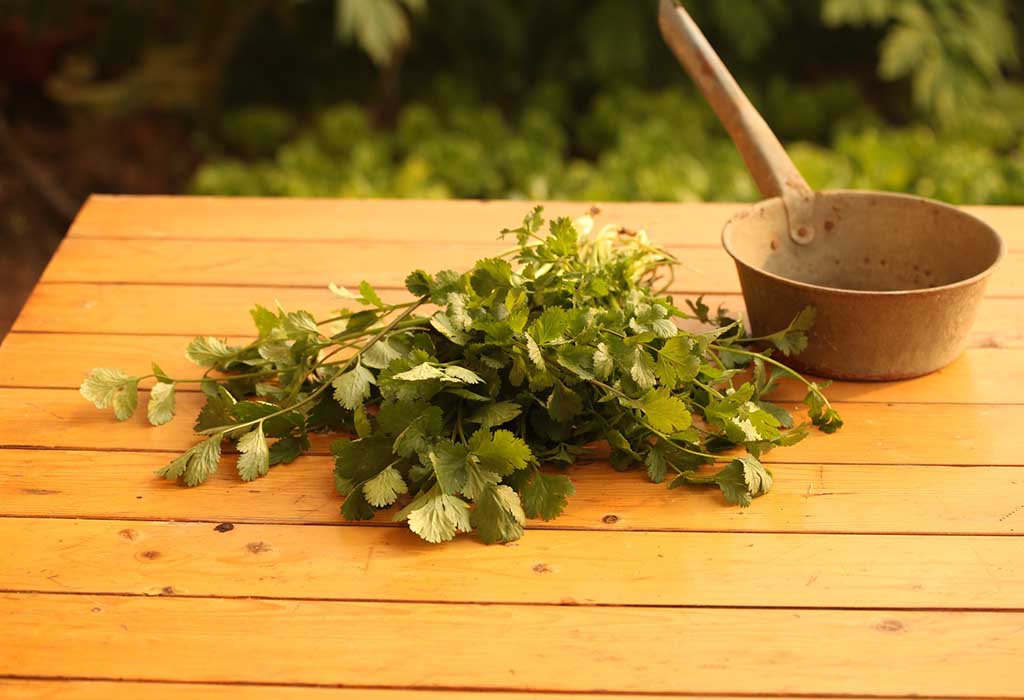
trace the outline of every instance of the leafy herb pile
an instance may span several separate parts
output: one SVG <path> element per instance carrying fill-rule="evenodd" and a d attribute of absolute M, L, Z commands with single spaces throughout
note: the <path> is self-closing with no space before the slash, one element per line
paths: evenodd
<path fill-rule="evenodd" d="M 575 489 L 567 475 L 540 470 L 540 464 L 565 467 L 583 458 L 605 455 L 617 471 L 643 464 L 652 482 L 719 487 L 728 502 L 744 506 L 769 489 L 773 478 L 758 458 L 771 447 L 792 445 L 806 436 L 808 425 L 795 425 L 788 411 L 764 399 L 782 374 L 806 383 L 810 419 L 824 432 L 834 432 L 843 423 L 816 384 L 808 382 L 766 352 L 747 349 L 753 341 L 771 345 L 786 355 L 803 350 L 814 311 L 803 311 L 787 329 L 763 338 L 745 338 L 740 324 L 720 314 L 713 319 L 700 298 L 682 312 L 656 284 L 673 271 L 674 257 L 649 243 L 645 234 L 612 227 L 593 230 L 593 219 L 554 219 L 545 234 L 539 207 L 514 231 L 518 246 L 505 255 L 481 260 L 467 273 L 414 271 L 405 281 L 413 300 L 388 304 L 364 281 L 357 294 L 332 285 L 333 292 L 361 306 L 319 321 L 306 311 L 273 311 L 258 305 L 251 312 L 260 337 L 239 348 L 214 337 L 197 337 L 186 349 L 187 358 L 207 370 L 201 379 L 173 379 L 154 364 L 152 374 L 132 377 L 117 369 L 93 369 L 80 391 L 99 408 L 112 408 L 120 421 L 136 412 L 139 380 L 155 378 L 146 409 L 150 423 L 160 426 L 174 418 L 176 385 L 198 382 L 207 399 L 194 427 L 205 438 L 157 473 L 195 487 L 217 471 L 225 439 L 236 445 L 238 474 L 246 482 L 266 474 L 271 466 L 291 462 L 310 448 L 310 432 L 345 432 L 356 435 L 332 443 L 344 518 L 363 521 L 410 493 L 409 503 L 393 516 L 429 542 L 442 542 L 471 529 L 486 543 L 519 539 L 526 517 L 548 519 L 559 516 Z M 692 317 L 712 326 L 707 332 L 685 333 L 673 321 Z M 700 470 L 703 464 L 725 463 L 718 471 Z"/>

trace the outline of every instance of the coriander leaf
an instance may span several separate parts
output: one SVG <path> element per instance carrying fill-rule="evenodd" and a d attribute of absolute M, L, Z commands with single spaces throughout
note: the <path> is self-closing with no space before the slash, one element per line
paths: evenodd
<path fill-rule="evenodd" d="M 559 307 L 549 307 L 528 327 L 528 332 L 540 346 L 562 340 L 564 333 L 568 330 L 569 320 L 565 310 Z"/>
<path fill-rule="evenodd" d="M 469 499 L 476 499 L 489 485 L 495 485 L 501 482 L 502 477 L 495 472 L 482 467 L 479 458 L 474 455 L 470 455 L 466 462 L 466 480 L 460 492 Z"/>
<path fill-rule="evenodd" d="M 476 500 L 470 518 L 471 525 L 475 528 L 478 538 L 485 543 L 508 542 L 519 539 L 523 534 L 523 526 L 525 515 L 519 496 L 512 488 L 506 485 L 489 485 Z"/>
<path fill-rule="evenodd" d="M 263 430 L 262 424 L 257 424 L 255 428 L 241 437 L 238 441 L 237 446 L 240 453 L 237 464 L 237 470 L 243 481 L 251 481 L 268 473 L 269 469 L 269 448 Z"/>
<path fill-rule="evenodd" d="M 469 422 L 479 424 L 481 430 L 488 430 L 506 423 L 519 416 L 523 410 L 519 404 L 509 401 L 502 401 L 484 405 L 472 412 L 465 420 Z"/>
<path fill-rule="evenodd" d="M 634 351 L 630 368 L 630 376 L 641 389 L 650 389 L 655 385 L 657 378 L 654 371 L 655 366 L 649 353 L 642 348 L 637 347 Z"/>
<path fill-rule="evenodd" d="M 368 503 L 376 508 L 386 507 L 394 503 L 400 495 L 408 492 L 408 488 L 400 473 L 393 467 L 388 467 L 377 475 L 363 484 L 363 492 Z"/>
<path fill-rule="evenodd" d="M 536 366 L 541 369 L 545 368 L 545 363 L 543 355 L 539 346 L 534 338 L 530 335 L 526 335 L 527 354 L 531 362 Z"/>
<path fill-rule="evenodd" d="M 834 433 L 843 426 L 843 420 L 837 411 L 829 405 L 821 391 L 822 387 L 812 382 L 803 402 L 808 406 L 812 423 L 825 433 Z"/>
<path fill-rule="evenodd" d="M 653 428 L 661 432 L 670 433 L 688 428 L 691 423 L 691 415 L 682 401 L 671 394 L 668 388 L 660 388 L 648 392 L 640 401 L 640 408 Z"/>
<path fill-rule="evenodd" d="M 787 328 L 767 336 L 766 339 L 774 345 L 786 356 L 798 354 L 807 348 L 807 333 L 813 327 L 816 316 L 816 309 L 809 306 L 800 311 Z"/>
<path fill-rule="evenodd" d="M 547 475 L 536 470 L 528 482 L 522 485 L 521 494 L 525 513 L 532 518 L 540 518 L 544 520 L 551 520 L 559 516 L 567 505 L 569 497 L 575 494 L 575 488 L 567 476 L 561 475 Z"/>
<path fill-rule="evenodd" d="M 291 463 L 310 447 L 308 439 L 304 437 L 297 437 L 291 436 L 276 440 L 269 448 L 269 466 Z"/>
<path fill-rule="evenodd" d="M 443 493 L 451 495 L 461 491 L 467 479 L 467 461 L 469 454 L 466 446 L 453 443 L 449 440 L 441 440 L 429 451 L 428 456 L 439 485 Z"/>
<path fill-rule="evenodd" d="M 157 380 L 162 383 L 167 383 L 171 384 L 173 381 L 161 368 L 156 362 L 152 362 L 151 365 L 153 373 Z"/>
<path fill-rule="evenodd" d="M 263 338 L 270 336 L 279 324 L 279 318 L 275 313 L 264 307 L 257 304 L 250 312 L 260 337 Z"/>
<path fill-rule="evenodd" d="M 371 394 L 371 385 L 377 383 L 371 371 L 363 367 L 361 363 L 357 361 L 356 365 L 350 370 L 336 377 L 332 382 L 335 399 L 345 408 L 353 410 L 362 405 Z"/>
<path fill-rule="evenodd" d="M 662 483 L 666 477 L 669 465 L 662 452 L 653 445 L 647 452 L 644 457 L 644 462 L 647 467 L 647 475 L 651 482 L 656 483 Z"/>
<path fill-rule="evenodd" d="M 365 303 L 375 306 L 379 308 L 385 306 L 383 301 L 370 283 L 364 280 L 359 284 L 359 290 L 362 298 Z"/>
<path fill-rule="evenodd" d="M 127 420 L 134 412 L 137 401 L 137 386 L 138 378 L 129 376 L 119 369 L 105 368 L 95 368 L 87 375 L 80 388 L 80 392 L 82 396 L 93 403 L 97 408 L 104 409 L 113 406 L 118 420 Z"/>
<path fill-rule="evenodd" d="M 437 311 L 431 318 L 430 321 L 431 326 L 453 343 L 457 345 L 466 345 L 469 341 L 469 337 L 464 331 L 456 326 L 448 315 L 441 311 Z"/>
<path fill-rule="evenodd" d="M 435 379 L 442 380 L 448 378 L 443 370 L 428 362 L 424 362 L 408 370 L 392 375 L 391 379 L 406 381 L 422 381 Z"/>
<path fill-rule="evenodd" d="M 772 474 L 753 456 L 747 455 L 733 460 L 725 467 L 718 472 L 709 476 L 699 476 L 695 474 L 683 473 L 675 481 L 696 484 L 715 484 L 719 486 L 727 502 L 744 507 L 749 506 L 753 498 L 763 495 L 772 487 Z"/>
<path fill-rule="evenodd" d="M 353 420 L 357 436 L 361 438 L 370 436 L 373 431 L 369 417 L 363 405 L 359 405 L 354 412 L 353 416 Z"/>
<path fill-rule="evenodd" d="M 695 344 L 691 337 L 677 336 L 668 340 L 658 352 L 658 357 L 655 367 L 655 373 L 661 382 L 670 387 L 674 387 L 683 382 L 692 381 L 698 374 L 701 364 L 701 358 L 695 354 Z"/>
<path fill-rule="evenodd" d="M 468 384 L 479 384 L 484 383 L 484 380 L 474 372 L 463 367 L 452 365 L 444 368 L 444 373 L 447 377 L 442 381 L 450 381 Z"/>
<path fill-rule="evenodd" d="M 434 278 L 422 270 L 416 270 L 408 275 L 405 279 L 405 285 L 409 292 L 417 296 L 423 296 L 430 293 Z"/>
<path fill-rule="evenodd" d="M 210 336 L 195 338 L 188 346 L 185 352 L 187 359 L 200 366 L 210 368 L 217 367 L 236 356 L 241 348 L 229 346 L 224 340 Z"/>
<path fill-rule="evenodd" d="M 383 338 L 367 348 L 360 358 L 360 365 L 374 369 L 383 369 L 389 365 L 392 361 L 403 357 L 408 353 L 408 348 L 400 348 L 391 338 Z"/>
<path fill-rule="evenodd" d="M 214 428 L 218 428 L 234 424 L 236 420 L 233 414 L 233 407 L 237 403 L 227 390 L 219 386 L 215 394 L 207 397 L 207 401 L 198 415 L 193 428 L 195 432 L 200 433 Z"/>
<path fill-rule="evenodd" d="M 511 473 L 516 470 L 525 468 L 533 459 L 533 455 L 528 445 L 522 440 L 514 436 L 509 430 L 497 430 L 493 432 L 481 429 L 476 431 L 470 438 L 468 445 L 470 454 L 479 460 L 479 464 L 483 469 L 491 471 L 503 476 Z"/>
<path fill-rule="evenodd" d="M 151 388 L 149 400 L 147 406 L 147 416 L 150 423 L 155 426 L 163 425 L 173 419 L 175 412 L 175 389 L 174 384 L 159 382 Z"/>
<path fill-rule="evenodd" d="M 355 489 L 349 491 L 341 508 L 341 513 L 344 518 L 349 521 L 360 521 L 373 519 L 375 515 L 375 510 L 368 501 L 363 489 Z"/>
<path fill-rule="evenodd" d="M 418 507 L 408 513 L 407 518 L 410 529 L 428 542 L 437 543 L 453 539 L 457 532 L 469 532 L 471 528 L 468 505 L 459 497 L 442 493 L 436 485 Z"/>
<path fill-rule="evenodd" d="M 608 347 L 604 342 L 600 342 L 597 346 L 593 354 L 593 362 L 595 375 L 600 379 L 605 380 L 609 378 L 614 369 L 614 362 Z"/>
<path fill-rule="evenodd" d="M 560 382 L 556 382 L 554 387 L 546 402 L 548 412 L 554 420 L 565 423 L 569 421 L 583 410 L 583 402 L 579 396 Z"/>
<path fill-rule="evenodd" d="M 216 435 L 194 446 L 180 456 L 171 461 L 168 465 L 157 471 L 156 474 L 172 481 L 180 479 L 188 486 L 193 487 L 202 483 L 217 470 L 221 453 L 221 436 Z"/>

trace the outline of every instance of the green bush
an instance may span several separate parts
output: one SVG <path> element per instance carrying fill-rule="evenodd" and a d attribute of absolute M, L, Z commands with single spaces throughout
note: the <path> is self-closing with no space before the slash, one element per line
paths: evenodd
<path fill-rule="evenodd" d="M 757 199 L 758 195 L 740 157 L 704 102 L 694 94 L 679 90 L 644 91 L 628 88 L 602 93 L 579 118 L 558 120 L 546 102 L 559 99 L 555 90 L 543 89 L 510 120 L 494 107 L 481 104 L 449 82 L 441 81 L 434 102 L 411 103 L 400 111 L 393 129 L 373 128 L 364 109 L 348 103 L 323 110 L 282 144 L 283 122 L 249 110 L 223 119 L 240 132 L 224 135 L 228 143 L 262 145 L 236 148 L 243 153 L 266 152 L 262 144 L 281 143 L 271 157 L 243 161 L 234 156 L 209 160 L 196 174 L 192 188 L 196 193 L 336 197 L 431 197 L 681 201 Z M 884 125 L 851 83 L 794 89 L 787 104 L 785 83 L 772 82 L 760 100 L 780 133 L 811 134 L 824 143 L 808 140 L 788 141 L 789 152 L 814 188 L 859 188 L 911 192 L 956 203 L 1024 203 L 1024 108 L 1024 88 L 1006 85 L 995 98 L 1008 110 L 979 115 L 975 128 L 936 132 L 925 126 L 896 127 Z M 772 118 L 789 108 L 788 118 Z"/>

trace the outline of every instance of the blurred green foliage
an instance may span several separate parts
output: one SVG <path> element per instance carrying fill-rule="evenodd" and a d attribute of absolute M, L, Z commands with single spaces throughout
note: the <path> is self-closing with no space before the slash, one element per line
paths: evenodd
<path fill-rule="evenodd" d="M 205 194 L 683 200 L 756 198 L 757 194 L 734 148 L 663 44 L 655 23 L 657 0 L 251 0 L 164 0 L 158 3 L 121 3 L 114 0 L 13 0 L 0 14 L 22 14 L 43 26 L 66 25 L 75 7 L 100 8 L 107 24 L 71 58 L 91 61 L 88 72 L 63 65 L 48 85 L 48 94 L 70 111 L 157 107 L 185 111 L 205 160 L 190 188 Z M 815 187 L 877 188 L 913 192 L 954 202 L 1024 203 L 1024 91 L 1020 62 L 1024 5 L 1008 0 L 686 0 L 686 5 Z M 200 47 L 224 47 L 213 62 Z"/>

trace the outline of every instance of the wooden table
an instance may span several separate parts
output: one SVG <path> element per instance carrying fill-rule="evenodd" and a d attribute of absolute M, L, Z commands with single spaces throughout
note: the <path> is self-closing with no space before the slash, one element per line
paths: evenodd
<path fill-rule="evenodd" d="M 246 310 L 255 302 L 325 312 L 337 301 L 323 289 L 329 281 L 352 285 L 365 278 L 395 294 L 409 268 L 461 268 L 502 247 L 493 235 L 525 214 L 527 203 L 238 200 L 95 196 L 85 205 L 0 352 L 0 696 L 17 698 L 265 698 L 476 699 L 615 695 L 1024 697 L 1024 209 L 974 208 L 1005 234 L 1011 253 L 992 282 L 965 355 L 951 367 L 927 377 L 894 384 L 837 384 L 830 390 L 847 423 L 842 431 L 770 453 L 776 488 L 748 509 L 728 508 L 715 493 L 652 486 L 640 472 L 617 473 L 598 464 L 572 471 L 578 492 L 562 519 L 536 524 L 514 545 L 487 547 L 466 536 L 444 546 L 427 546 L 402 527 L 341 523 L 328 454 L 323 449 L 256 482 L 241 483 L 230 468 L 192 491 L 158 480 L 151 472 L 194 441 L 189 428 L 201 395 L 181 394 L 178 421 L 162 428 L 147 427 L 142 414 L 122 425 L 85 402 L 76 391 L 84 372 L 97 365 L 145 371 L 154 357 L 172 374 L 186 367 L 181 349 L 193 335 L 244 336 L 252 331 Z M 603 219 L 646 229 L 686 261 L 675 290 L 739 306 L 737 279 L 717 235 L 734 205 L 613 204 L 604 207 Z M 551 204 L 549 212 L 579 214 L 583 204 Z"/>

